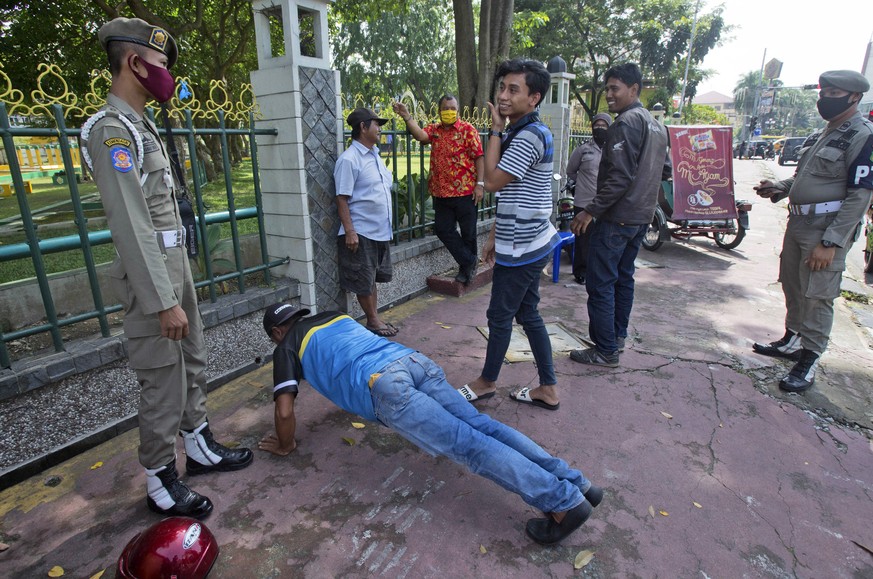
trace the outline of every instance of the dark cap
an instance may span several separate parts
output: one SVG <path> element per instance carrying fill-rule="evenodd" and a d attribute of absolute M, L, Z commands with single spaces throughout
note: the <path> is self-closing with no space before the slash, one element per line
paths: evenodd
<path fill-rule="evenodd" d="M 611 116 L 607 113 L 598 113 L 593 117 L 592 122 L 592 126 L 597 120 L 602 120 L 606 122 L 607 126 L 611 125 L 613 121 Z"/>
<path fill-rule="evenodd" d="M 819 78 L 819 84 L 821 88 L 829 87 L 833 87 L 847 91 L 851 93 L 864 93 L 868 91 L 870 87 L 870 82 L 865 76 L 858 72 L 850 70 L 836 70 L 822 73 Z"/>
<path fill-rule="evenodd" d="M 362 122 L 374 120 L 381 126 L 388 122 L 388 119 L 378 117 L 378 115 L 372 110 L 364 108 L 356 108 L 347 118 L 347 123 L 353 128 L 357 127 Z"/>
<path fill-rule="evenodd" d="M 98 32 L 98 38 L 104 50 L 106 50 L 110 42 L 128 42 L 138 44 L 153 49 L 166 55 L 168 59 L 168 69 L 177 61 L 178 51 L 176 42 L 170 34 L 163 28 L 154 26 L 139 18 L 130 18 L 120 17 L 112 20 L 101 27 Z"/>
<path fill-rule="evenodd" d="M 273 328 L 286 322 L 295 316 L 304 316 L 310 313 L 310 309 L 298 308 L 290 304 L 284 303 L 275 303 L 267 308 L 264 315 L 263 322 L 265 332 L 270 336 Z"/>

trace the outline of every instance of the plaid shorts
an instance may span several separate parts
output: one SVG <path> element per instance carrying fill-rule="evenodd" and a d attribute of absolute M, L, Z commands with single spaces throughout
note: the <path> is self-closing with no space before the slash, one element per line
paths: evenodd
<path fill-rule="evenodd" d="M 384 283 L 392 281 L 393 273 L 390 252 L 390 246 L 388 241 L 374 241 L 358 234 L 359 243 L 357 252 L 353 253 L 347 248 L 345 241 L 345 235 L 337 236 L 338 250 L 339 282 L 343 290 L 362 296 L 368 296 L 372 294 L 375 283 Z"/>

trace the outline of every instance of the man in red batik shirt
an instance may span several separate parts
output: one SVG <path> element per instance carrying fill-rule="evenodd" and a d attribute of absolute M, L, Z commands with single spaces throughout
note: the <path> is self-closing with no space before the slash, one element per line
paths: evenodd
<path fill-rule="evenodd" d="M 453 96 L 448 94 L 441 97 L 438 106 L 441 121 L 420 128 L 404 104 L 397 102 L 393 104 L 394 112 L 402 117 L 411 135 L 422 144 L 432 146 L 429 186 L 435 212 L 435 232 L 459 265 L 459 271 L 455 280 L 466 285 L 474 279 L 478 261 L 476 233 L 477 207 L 484 194 L 484 161 L 482 145 L 477 131 L 471 124 L 458 119 L 458 100 Z"/>

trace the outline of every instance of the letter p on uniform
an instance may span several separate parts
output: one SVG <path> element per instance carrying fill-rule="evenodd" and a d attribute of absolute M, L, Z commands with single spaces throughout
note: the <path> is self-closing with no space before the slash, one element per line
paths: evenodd
<path fill-rule="evenodd" d="M 863 180 L 870 175 L 871 171 L 870 166 L 866 165 L 858 165 L 856 168 L 854 182 L 855 185 L 860 185 Z"/>

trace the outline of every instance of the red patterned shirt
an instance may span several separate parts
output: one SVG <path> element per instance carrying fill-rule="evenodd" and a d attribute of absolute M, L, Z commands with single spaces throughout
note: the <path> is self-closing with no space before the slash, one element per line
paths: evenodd
<path fill-rule="evenodd" d="M 432 149 L 429 183 L 429 189 L 433 197 L 458 197 L 472 195 L 477 181 L 477 173 L 474 160 L 484 155 L 478 131 L 469 123 L 459 120 L 453 125 L 446 127 L 441 123 L 434 123 L 423 128 L 424 132 L 428 135 Z"/>

